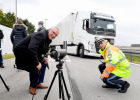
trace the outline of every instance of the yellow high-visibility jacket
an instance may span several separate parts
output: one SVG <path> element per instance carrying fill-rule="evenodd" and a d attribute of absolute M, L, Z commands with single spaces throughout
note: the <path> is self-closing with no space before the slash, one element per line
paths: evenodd
<path fill-rule="evenodd" d="M 106 62 L 106 67 L 102 75 L 106 78 L 108 78 L 110 73 L 112 73 L 119 77 L 126 77 L 126 78 L 130 76 L 130 73 L 131 69 L 129 63 L 126 58 L 123 52 L 116 47 L 112 45 L 108 42 L 104 50 L 102 50 L 100 49 L 99 51 L 103 57 L 104 59 L 105 64 Z"/>

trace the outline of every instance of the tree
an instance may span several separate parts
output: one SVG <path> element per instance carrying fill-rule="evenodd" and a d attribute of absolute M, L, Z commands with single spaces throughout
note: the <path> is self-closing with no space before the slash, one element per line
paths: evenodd
<path fill-rule="evenodd" d="M 5 21 L 4 20 L 4 15 L 1 9 L 0 12 L 0 24 L 3 25 L 4 25 Z"/>
<path fill-rule="evenodd" d="M 8 12 L 9 13 L 4 13 L 5 20 L 5 24 L 4 25 L 8 27 L 13 28 L 13 24 L 15 23 L 15 17 L 14 13 Z"/>
<path fill-rule="evenodd" d="M 24 19 L 26 20 L 21 20 L 23 21 L 26 26 L 27 24 L 28 30 L 28 34 L 34 33 L 35 29 L 35 27 L 32 23 L 27 20 L 29 19 Z"/>
<path fill-rule="evenodd" d="M 15 14 L 10 12 L 6 13 L 3 13 L 1 9 L 0 11 L 0 24 L 6 26 L 10 28 L 13 28 L 13 24 L 15 24 Z M 27 20 L 29 19 L 25 19 L 23 20 L 22 18 L 18 18 L 16 19 L 20 19 L 25 23 L 23 24 L 27 24 L 28 28 L 28 34 L 34 33 L 35 29 L 35 27 L 32 23 Z"/>

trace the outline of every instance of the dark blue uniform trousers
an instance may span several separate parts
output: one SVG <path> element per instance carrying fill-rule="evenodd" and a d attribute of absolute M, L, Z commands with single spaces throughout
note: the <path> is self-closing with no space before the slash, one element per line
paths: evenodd
<path fill-rule="evenodd" d="M 122 86 L 123 84 L 124 86 L 125 81 L 121 80 L 118 80 L 122 77 L 119 77 L 112 73 L 111 72 L 108 78 L 104 78 L 103 81 L 106 85 L 108 85 L 112 86 L 116 88 L 121 88 Z M 104 70 L 106 67 L 104 64 L 101 64 L 97 67 L 99 67 L 99 70 L 101 74 L 102 74 Z"/>
<path fill-rule="evenodd" d="M 4 65 L 3 64 L 2 52 L 1 45 L 0 47 L 0 66 Z"/>
<path fill-rule="evenodd" d="M 36 88 L 37 84 L 42 83 L 43 83 L 44 79 L 45 72 L 46 68 L 46 65 L 42 64 L 42 67 L 40 71 L 40 76 L 38 78 L 38 76 L 32 73 L 29 73 L 30 81 L 30 86 L 34 88 Z M 39 78 L 39 81 L 38 79 Z"/>

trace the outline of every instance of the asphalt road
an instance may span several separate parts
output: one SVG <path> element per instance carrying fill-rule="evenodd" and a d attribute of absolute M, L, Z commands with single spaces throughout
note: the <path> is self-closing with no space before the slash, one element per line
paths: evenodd
<path fill-rule="evenodd" d="M 101 87 L 104 83 L 100 80 L 100 74 L 98 69 L 98 65 L 102 62 L 99 61 L 103 59 L 92 57 L 80 58 L 76 56 L 72 55 L 68 55 L 68 57 L 66 57 L 66 61 L 63 66 L 63 72 L 64 76 L 67 86 L 68 91 L 71 95 L 71 99 L 69 100 L 139 100 L 140 98 L 140 83 L 139 85 L 140 79 L 140 65 L 137 65 L 131 64 L 131 73 L 130 78 L 125 78 L 122 80 L 126 80 L 130 83 L 130 87 L 127 92 L 128 93 L 118 93 L 118 89 L 105 89 Z M 18 71 L 17 69 L 13 68 L 14 60 L 15 59 L 12 59 L 8 60 L 4 60 L 5 69 L 0 68 L 0 73 L 9 87 L 10 87 L 10 91 L 8 92 L 1 81 L 0 79 L 0 100 L 32 100 L 32 96 L 29 92 L 29 76 L 28 72 L 22 71 Z M 44 84 L 50 86 L 50 84 L 54 75 L 54 72 L 57 70 L 55 66 L 58 63 L 51 59 L 49 59 L 49 62 L 50 70 L 46 70 L 46 74 L 45 77 L 43 85 Z M 63 99 L 59 99 L 59 96 L 58 79 L 55 79 L 55 81 L 53 85 L 47 100 L 61 100 Z M 34 100 L 43 100 L 44 97 L 48 90 L 49 89 L 37 89 L 37 95 L 35 95 Z M 68 100 L 66 94 L 65 96 L 66 100 Z"/>
<path fill-rule="evenodd" d="M 125 80 L 129 82 L 130 83 L 130 87 L 127 92 L 128 93 L 118 93 L 118 89 L 105 89 L 101 87 L 104 83 L 100 80 L 100 73 L 98 69 L 98 65 L 102 62 L 99 61 L 103 59 L 101 59 L 92 57 L 81 58 L 71 55 L 69 55 L 71 62 L 67 63 L 67 68 L 71 82 L 71 86 L 73 93 L 74 100 L 140 100 L 140 65 L 131 64 L 131 73 L 130 78 L 123 78 L 123 80 Z"/>
<path fill-rule="evenodd" d="M 2 82 L 0 78 L 0 100 L 32 100 L 32 96 L 29 92 L 29 73 L 25 71 L 21 70 L 17 70 L 17 69 L 13 67 L 14 63 L 14 59 L 10 59 L 8 60 L 4 60 L 4 62 L 5 68 L 0 68 L 0 73 L 2 76 L 7 85 L 10 87 L 10 91 L 7 91 Z M 50 87 L 51 82 L 54 76 L 55 71 L 57 70 L 56 66 L 58 63 L 59 62 L 55 62 L 53 59 L 49 58 L 49 71 L 47 68 L 46 71 L 43 85 L 48 85 Z M 63 99 L 59 99 L 59 92 L 58 77 L 58 73 L 55 79 L 49 94 L 47 100 L 61 100 Z M 37 89 L 37 95 L 35 95 L 33 100 L 44 100 L 44 98 L 48 91 L 48 89 Z M 66 67 L 64 67 L 62 71 L 63 71 L 64 78 L 66 83 L 69 94 L 72 94 L 71 90 L 68 77 L 67 74 Z M 65 90 L 64 89 L 65 96 L 65 100 L 68 100 Z M 73 100 L 73 99 L 72 95 L 71 95 L 71 99 L 69 100 Z M 69 61 L 69 58 L 68 60 L 65 61 Z"/>

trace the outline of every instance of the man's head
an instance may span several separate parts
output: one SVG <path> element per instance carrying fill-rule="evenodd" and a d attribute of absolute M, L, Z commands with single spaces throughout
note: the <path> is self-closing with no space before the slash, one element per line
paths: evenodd
<path fill-rule="evenodd" d="M 43 27 L 44 22 L 43 21 L 39 21 L 38 23 L 38 27 L 41 28 Z"/>
<path fill-rule="evenodd" d="M 99 47 L 103 50 L 105 47 L 108 41 L 104 38 L 96 38 L 96 42 Z"/>
<path fill-rule="evenodd" d="M 49 29 L 49 39 L 51 40 L 55 39 L 58 35 L 59 33 L 59 29 L 57 27 L 53 27 Z"/>

